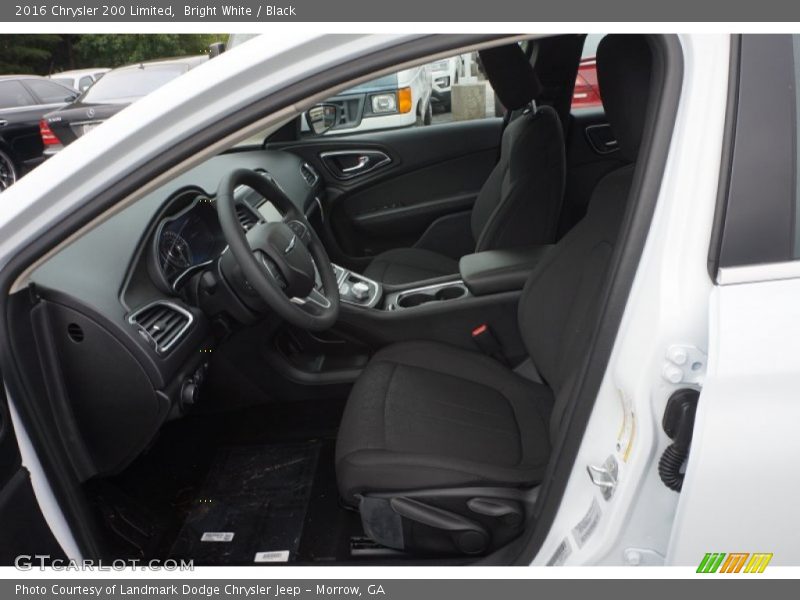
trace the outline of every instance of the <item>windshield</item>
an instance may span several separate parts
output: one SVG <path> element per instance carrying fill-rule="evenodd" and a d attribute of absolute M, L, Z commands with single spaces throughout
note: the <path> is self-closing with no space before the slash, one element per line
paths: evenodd
<path fill-rule="evenodd" d="M 142 68 L 127 68 L 107 73 L 104 77 L 87 90 L 81 99 L 82 102 L 93 103 L 118 102 L 139 99 L 186 72 L 189 68 L 184 64 L 170 64 L 168 65 L 147 65 Z"/>
<path fill-rule="evenodd" d="M 74 85 L 74 81 L 70 78 L 52 78 L 51 77 L 52 81 L 71 87 Z"/>

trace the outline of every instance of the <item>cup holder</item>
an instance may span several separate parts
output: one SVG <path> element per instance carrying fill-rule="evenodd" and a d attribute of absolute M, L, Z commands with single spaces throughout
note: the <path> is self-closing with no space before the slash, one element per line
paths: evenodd
<path fill-rule="evenodd" d="M 398 301 L 398 306 L 405 308 L 417 306 L 421 305 L 421 304 L 435 300 L 435 296 L 425 293 L 413 293 L 401 297 Z"/>
<path fill-rule="evenodd" d="M 436 300 L 448 300 L 460 298 L 466 295 L 467 291 L 465 287 L 459 286 L 452 286 L 439 289 L 434 295 Z"/>
<path fill-rule="evenodd" d="M 451 300 L 460 298 L 467 295 L 467 289 L 463 284 L 459 283 L 426 289 L 414 290 L 401 294 L 397 300 L 397 307 L 402 308 L 409 308 L 418 306 L 430 302 Z"/>

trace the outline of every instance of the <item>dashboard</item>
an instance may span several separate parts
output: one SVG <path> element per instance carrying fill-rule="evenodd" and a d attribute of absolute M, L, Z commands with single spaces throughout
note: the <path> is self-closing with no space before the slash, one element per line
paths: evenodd
<path fill-rule="evenodd" d="M 219 155 L 186 172 L 114 214 L 43 263 L 30 277 L 36 293 L 36 343 L 59 362 L 46 387 L 64 391 L 54 402 L 70 401 L 64 412 L 63 426 L 76 446 L 74 454 L 86 457 L 79 470 L 82 478 L 118 472 L 146 447 L 166 420 L 180 416 L 192 402 L 191 390 L 198 388 L 208 366 L 208 349 L 213 347 L 212 312 L 198 302 L 197 289 L 203 275 L 213 270 L 227 246 L 218 220 L 214 197 L 220 180 L 234 169 L 245 168 L 264 172 L 275 179 L 297 208 L 312 218 L 323 192 L 320 176 L 308 177 L 310 167 L 297 155 L 279 150 L 249 149 Z M 282 218 L 274 206 L 247 187 L 239 190 L 241 213 L 238 220 L 245 230 L 261 218 L 269 220 Z M 226 284 L 219 282 L 217 299 Z"/>

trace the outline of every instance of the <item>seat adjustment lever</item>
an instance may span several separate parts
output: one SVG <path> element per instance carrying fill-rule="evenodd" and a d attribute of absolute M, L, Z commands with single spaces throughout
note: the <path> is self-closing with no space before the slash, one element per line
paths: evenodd
<path fill-rule="evenodd" d="M 462 553 L 469 554 L 478 554 L 484 551 L 488 546 L 490 539 L 488 532 L 479 524 L 464 517 L 410 498 L 402 497 L 391 498 L 390 504 L 394 512 L 407 519 L 440 530 L 450 532 L 453 542 Z"/>

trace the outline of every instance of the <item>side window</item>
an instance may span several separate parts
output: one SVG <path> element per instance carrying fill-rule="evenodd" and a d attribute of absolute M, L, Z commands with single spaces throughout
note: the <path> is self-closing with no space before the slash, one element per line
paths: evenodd
<path fill-rule="evenodd" d="M 741 54 L 734 139 L 730 161 L 726 208 L 718 263 L 720 268 L 790 261 L 800 257 L 800 212 L 798 208 L 800 188 L 797 171 L 798 129 L 800 102 L 797 83 L 800 78 L 800 39 L 795 35 L 744 35 L 741 39 Z"/>
<path fill-rule="evenodd" d="M 71 94 L 70 90 L 58 84 L 48 81 L 34 79 L 30 79 L 25 82 L 44 104 L 52 104 L 65 102 L 67 98 Z"/>
<path fill-rule="evenodd" d="M 28 106 L 36 103 L 28 91 L 18 81 L 8 80 L 6 81 L 0 81 L 0 108 L 11 108 Z"/>
<path fill-rule="evenodd" d="M 588 34 L 585 39 L 572 99 L 572 108 L 593 108 L 602 107 L 602 103 L 597 75 L 596 58 L 597 49 L 605 34 Z"/>
<path fill-rule="evenodd" d="M 91 76 L 84 76 L 79 80 L 78 89 L 82 92 L 89 88 L 93 84 L 93 80 Z"/>
<path fill-rule="evenodd" d="M 386 75 L 348 89 L 324 102 L 336 107 L 335 125 L 324 134 L 329 136 L 469 120 L 480 119 L 502 115 L 503 108 L 496 102 L 494 93 L 482 70 L 476 52 L 447 58 Z M 301 122 L 301 131 L 305 134 L 311 134 L 306 117 Z"/>

